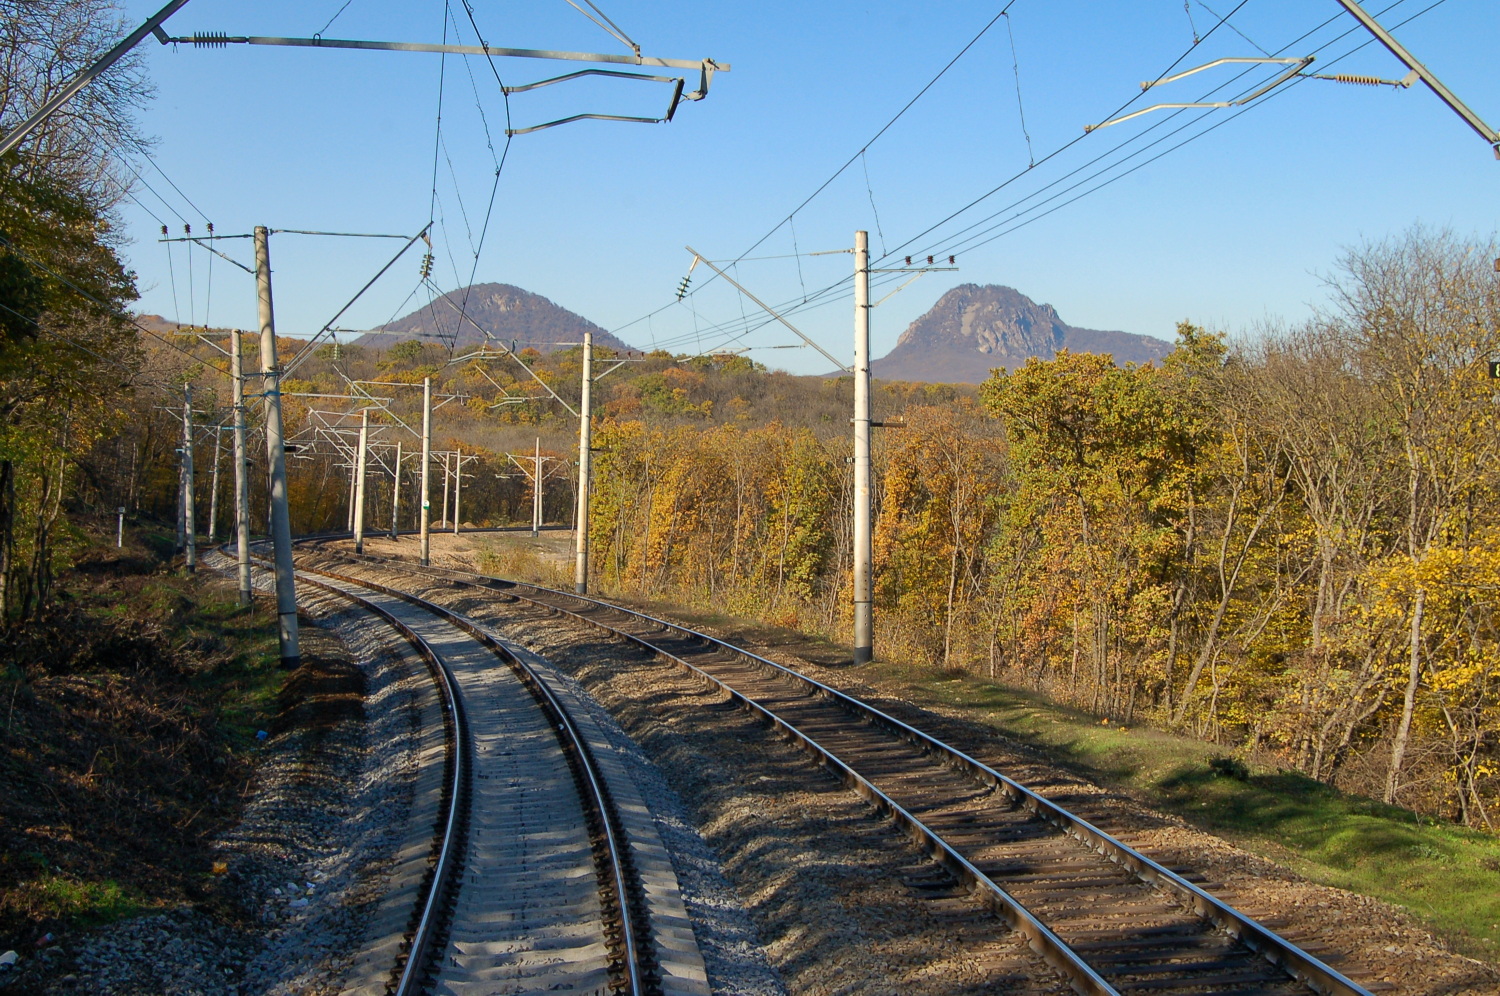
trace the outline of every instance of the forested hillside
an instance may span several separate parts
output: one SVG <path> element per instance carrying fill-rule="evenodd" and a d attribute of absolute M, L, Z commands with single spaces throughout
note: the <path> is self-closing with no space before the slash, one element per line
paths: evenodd
<path fill-rule="evenodd" d="M 1313 322 L 1236 342 L 1185 323 L 1174 352 L 1159 365 L 1117 368 L 1102 356 L 1063 354 L 990 379 L 978 398 L 906 407 L 907 429 L 884 433 L 877 448 L 877 653 L 988 673 L 1119 720 L 1180 728 L 1337 784 L 1480 826 L 1492 827 L 1500 713 L 1495 593 L 1499 589 L 1495 388 L 1485 361 L 1500 354 L 1500 291 L 1488 264 L 1496 250 L 1416 231 L 1401 241 L 1364 248 L 1343 259 L 1332 308 Z M 621 413 L 603 420 L 593 535 L 597 567 L 606 586 L 703 602 L 842 635 L 847 627 L 850 524 L 846 441 L 802 425 L 661 425 Z"/>
<path fill-rule="evenodd" d="M 1500 297 L 1488 247 L 1416 230 L 1399 241 L 1359 248 L 1342 261 L 1329 309 L 1314 321 L 1237 340 L 1184 323 L 1174 351 L 1157 365 L 1116 367 L 1108 357 L 1061 352 L 973 386 L 876 383 L 875 416 L 891 424 L 876 440 L 877 652 L 1031 687 L 1111 719 L 1180 729 L 1336 784 L 1489 828 L 1500 761 L 1495 592 L 1499 589 L 1496 393 L 1486 362 L 1500 355 Z M 0 608 L 12 626 L 46 611 L 53 577 L 77 545 L 77 525 L 125 505 L 129 515 L 170 524 L 175 519 L 183 384 L 195 385 L 195 505 L 201 530 L 225 536 L 229 497 L 225 331 L 196 336 L 143 331 L 126 320 L 131 281 L 111 251 L 105 214 L 61 181 L 5 173 L 0 453 Z M 601 589 L 697 602 L 847 638 L 851 382 L 771 372 L 740 356 L 615 358 L 601 349 L 596 360 L 592 563 Z M 367 394 L 375 435 L 370 528 L 390 523 L 395 443 L 403 445 L 400 525 L 410 529 L 416 513 L 416 436 L 422 380 L 434 380 L 436 449 L 465 454 L 461 519 L 483 525 L 527 520 L 532 487 L 516 465 L 540 444 L 548 460 L 545 520 L 567 527 L 572 519 L 580 349 L 510 354 L 411 341 L 384 348 L 283 341 L 293 523 L 297 532 L 343 528 L 348 520 L 348 446 L 356 403 L 319 396 Z M 252 440 L 252 508 L 264 514 L 264 443 Z M 253 337 L 245 338 L 247 367 L 259 366 Z"/>

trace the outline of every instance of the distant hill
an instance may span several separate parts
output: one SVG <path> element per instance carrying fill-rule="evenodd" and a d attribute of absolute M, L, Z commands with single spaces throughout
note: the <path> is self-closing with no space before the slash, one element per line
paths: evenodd
<path fill-rule="evenodd" d="M 946 293 L 929 311 L 911 324 L 888 355 L 872 362 L 872 375 L 880 379 L 948 383 L 981 383 L 994 368 L 1016 369 L 1030 357 L 1051 358 L 1060 350 L 1112 355 L 1117 363 L 1144 363 L 1165 357 L 1173 348 L 1170 343 L 1148 336 L 1120 332 L 1083 329 L 1066 325 L 1051 305 L 1039 305 L 1013 288 L 997 285 L 964 284 Z"/>
<path fill-rule="evenodd" d="M 461 346 L 477 344 L 485 339 L 485 331 L 508 345 L 514 340 L 518 349 L 530 348 L 546 353 L 581 343 L 585 329 L 592 330 L 594 345 L 622 351 L 634 348 L 595 324 L 541 296 L 508 284 L 482 283 L 466 289 L 453 290 L 413 312 L 384 326 L 381 334 L 366 334 L 355 342 L 385 347 L 407 339 L 423 339 Z M 472 324 L 460 315 L 460 305 Z"/>

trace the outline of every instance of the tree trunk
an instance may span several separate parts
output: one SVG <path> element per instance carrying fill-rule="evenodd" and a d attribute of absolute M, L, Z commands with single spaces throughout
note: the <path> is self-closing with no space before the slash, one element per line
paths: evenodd
<path fill-rule="evenodd" d="M 14 543 L 15 492 L 14 481 L 15 466 L 13 460 L 3 459 L 0 463 L 0 628 L 8 623 L 13 606 L 12 575 Z"/>
<path fill-rule="evenodd" d="M 1388 804 L 1394 804 L 1399 784 L 1400 775 L 1408 743 L 1421 671 L 1420 644 L 1422 619 L 1425 602 L 1425 589 L 1418 587 L 1412 615 L 1408 675 L 1408 679 L 1404 697 L 1402 714 L 1393 745 L 1390 765 L 1384 799 Z"/>

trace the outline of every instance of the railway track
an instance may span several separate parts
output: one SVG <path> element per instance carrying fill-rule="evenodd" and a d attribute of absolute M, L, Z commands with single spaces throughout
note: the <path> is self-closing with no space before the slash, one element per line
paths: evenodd
<path fill-rule="evenodd" d="M 573 717 L 563 693 L 524 651 L 507 646 L 464 617 L 431 602 L 365 579 L 332 572 L 298 570 L 301 582 L 355 602 L 396 629 L 426 660 L 442 696 L 445 732 L 443 790 L 430 854 L 419 858 L 427 869 L 386 989 L 401 996 L 423 993 L 518 993 L 551 991 L 628 996 L 695 996 L 706 993 L 701 964 L 683 953 L 685 916 L 665 914 L 647 892 L 663 890 L 661 861 L 642 871 L 637 853 L 651 866 L 653 848 L 637 817 L 623 814 L 591 744 L 598 740 Z M 665 934 L 673 961 L 664 973 L 658 952 Z"/>
<path fill-rule="evenodd" d="M 419 576 L 538 606 L 596 628 L 676 663 L 773 725 L 892 818 L 940 864 L 991 903 L 1077 991 L 1090 994 L 1165 993 L 1367 996 L 1367 990 L 1304 950 L 1220 900 L 1179 871 L 1169 869 L 987 765 L 854 698 L 775 663 L 686 628 L 593 599 L 462 571 L 339 554 L 346 570 L 408 578 Z M 947 887 L 947 877 L 938 873 L 931 881 L 935 892 Z"/>

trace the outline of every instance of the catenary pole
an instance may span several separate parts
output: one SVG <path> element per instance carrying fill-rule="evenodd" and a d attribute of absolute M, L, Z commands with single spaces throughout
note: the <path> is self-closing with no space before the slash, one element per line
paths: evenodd
<path fill-rule="evenodd" d="M 361 422 L 355 473 L 356 481 L 355 515 L 353 529 L 355 551 L 358 555 L 363 553 L 364 541 L 366 488 L 366 467 L 368 443 L 369 409 L 361 409 Z"/>
<path fill-rule="evenodd" d="M 391 531 L 391 540 L 396 541 L 399 537 L 400 478 L 402 458 L 402 441 L 398 438 L 396 446 L 396 451 L 394 460 L 392 502 Z"/>
<path fill-rule="evenodd" d="M 220 473 L 222 442 L 221 427 L 216 424 L 214 434 L 215 438 L 214 459 L 211 477 L 211 493 L 208 535 L 208 541 L 211 546 L 216 538 Z"/>
<path fill-rule="evenodd" d="M 260 354 L 265 405 L 265 421 L 270 481 L 270 519 L 274 558 L 279 640 L 282 668 L 300 667 L 299 639 L 280 386 L 274 323 L 268 228 L 256 225 L 254 232 L 260 330 Z"/>
<path fill-rule="evenodd" d="M 193 574 L 196 570 L 196 529 L 194 499 L 193 429 L 192 412 L 192 385 L 187 383 L 184 387 L 183 431 L 183 514 L 186 573 Z"/>
<path fill-rule="evenodd" d="M 346 507 L 346 530 L 352 534 L 355 529 L 355 513 L 357 482 L 355 466 L 356 458 L 355 454 L 350 454 L 348 458 L 348 464 L 350 471 L 348 479 L 348 495 Z"/>
<path fill-rule="evenodd" d="M 533 487 L 533 510 L 531 535 L 538 538 L 541 521 L 543 499 L 542 494 L 542 460 L 540 452 L 540 439 L 538 435 L 535 445 Z"/>
<path fill-rule="evenodd" d="M 462 449 L 456 451 L 454 463 L 454 485 L 453 518 L 452 532 L 457 535 L 460 531 L 461 514 L 460 509 L 462 468 L 463 464 Z"/>
<path fill-rule="evenodd" d="M 252 589 L 249 550 L 249 494 L 248 455 L 246 445 L 246 431 L 242 345 L 242 333 L 235 329 L 231 334 L 231 362 L 233 425 L 232 447 L 235 473 L 235 524 L 239 603 L 248 606 L 252 601 Z"/>
<path fill-rule="evenodd" d="M 858 230 L 855 234 L 855 264 L 854 399 L 853 438 L 854 460 L 853 513 L 853 652 L 855 664 L 868 663 L 873 657 L 872 537 L 870 378 L 869 336 L 870 328 L 868 234 Z"/>
<path fill-rule="evenodd" d="M 575 591 L 580 594 L 587 594 L 588 566 L 588 512 L 591 466 L 591 393 L 592 371 L 592 331 L 585 328 L 583 342 L 579 442 L 579 465 L 575 541 Z"/>
<path fill-rule="evenodd" d="M 424 378 L 423 398 L 420 515 L 419 522 L 420 546 L 420 564 L 427 567 L 430 562 L 430 479 L 431 457 L 431 377 Z"/>
<path fill-rule="evenodd" d="M 441 527 L 450 525 L 449 514 L 451 491 L 451 452 L 444 451 L 443 456 L 444 462 L 443 501 L 439 525 Z"/>

